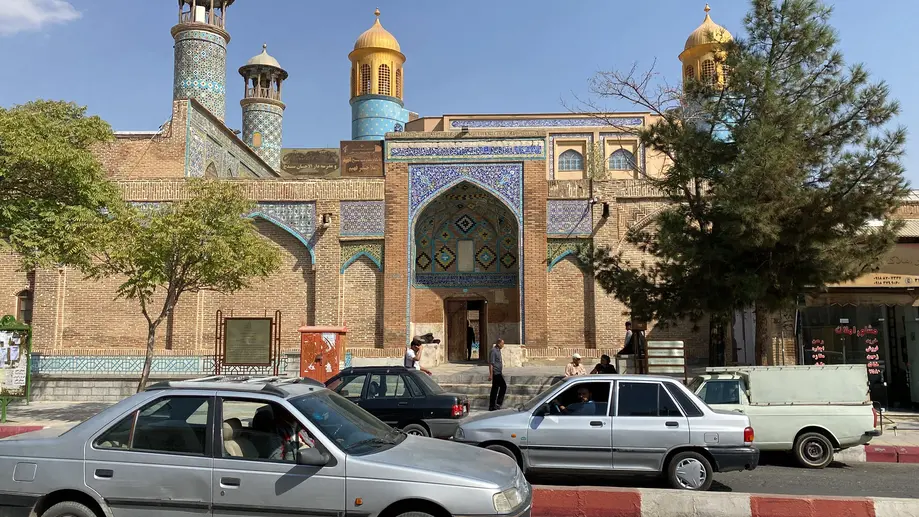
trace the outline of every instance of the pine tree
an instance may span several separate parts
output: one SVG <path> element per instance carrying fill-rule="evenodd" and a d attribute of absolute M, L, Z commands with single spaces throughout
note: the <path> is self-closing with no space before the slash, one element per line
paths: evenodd
<path fill-rule="evenodd" d="M 629 305 L 636 317 L 668 323 L 685 318 L 698 320 L 707 315 L 723 325 L 737 307 L 757 308 L 757 357 L 759 364 L 767 364 L 768 314 L 789 308 L 801 293 L 855 278 L 877 266 L 881 256 L 895 244 L 898 223 L 887 219 L 908 193 L 901 164 L 906 134 L 904 128 L 890 128 L 900 108 L 883 82 L 872 82 L 863 65 L 845 66 L 830 19 L 831 9 L 815 0 L 754 0 L 745 21 L 746 39 L 724 44 L 719 54 L 729 78 L 724 86 L 687 82 L 682 90 L 667 89 L 651 94 L 652 74 L 608 72 L 599 74 L 592 83 L 595 94 L 632 101 L 661 116 L 660 122 L 640 131 L 641 144 L 668 157 L 670 163 L 659 176 L 648 180 L 664 192 L 672 204 L 657 216 L 653 230 L 633 233 L 627 239 L 652 257 L 648 263 L 632 264 L 604 249 L 593 255 L 598 282 Z M 881 226 L 869 225 L 871 220 L 884 220 Z"/>

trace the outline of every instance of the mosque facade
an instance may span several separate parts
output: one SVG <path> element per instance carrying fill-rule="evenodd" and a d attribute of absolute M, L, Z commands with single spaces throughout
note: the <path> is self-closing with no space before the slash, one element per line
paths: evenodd
<path fill-rule="evenodd" d="M 152 205 L 184 198 L 188 178 L 210 177 L 237 183 L 258 206 L 251 216 L 259 233 L 282 253 L 283 265 L 272 277 L 234 294 L 204 292 L 185 295 L 158 336 L 154 374 L 208 374 L 217 340 L 216 315 L 257 316 L 280 314 L 280 348 L 292 352 L 300 348 L 299 326 L 347 327 L 349 358 L 355 362 L 399 361 L 411 336 L 429 333 L 442 342 L 424 353 L 430 363 L 465 361 L 466 326 L 471 324 L 481 344 L 504 338 L 511 356 L 522 363 L 565 362 L 574 351 L 590 359 L 622 349 L 628 308 L 599 287 L 577 252 L 585 244 L 610 247 L 637 262 L 644 256 L 624 239 L 629 230 L 648 226 L 666 199 L 643 179 L 661 172 L 666 159 L 639 144 L 635 131 L 655 122 L 651 113 L 563 114 L 451 114 L 421 117 L 405 108 L 411 91 L 405 66 L 408 61 L 396 38 L 383 27 L 379 12 L 349 53 L 352 133 L 339 149 L 283 149 L 284 84 L 289 74 L 265 47 L 230 79 L 226 54 L 233 0 L 180 0 L 177 23 L 171 30 L 175 43 L 172 119 L 158 131 L 118 132 L 114 142 L 98 147 L 97 156 L 129 202 Z M 14 256 L 6 256 L 0 264 L 0 281 L 8 307 L 0 308 L 32 321 L 36 356 L 33 370 L 42 374 L 137 373 L 144 351 L 146 325 L 134 301 L 113 298 L 119 280 L 91 281 L 65 267 L 18 273 Z M 681 55 L 681 75 L 722 80 L 713 55 L 718 43 L 731 37 L 706 14 L 703 24 L 691 34 Z M 707 361 L 709 337 L 706 328 L 694 330 L 689 325 L 660 328 L 648 324 L 647 340 L 684 340 L 692 361 Z M 224 117 L 228 95 L 241 97 L 242 132 L 232 131 Z"/>

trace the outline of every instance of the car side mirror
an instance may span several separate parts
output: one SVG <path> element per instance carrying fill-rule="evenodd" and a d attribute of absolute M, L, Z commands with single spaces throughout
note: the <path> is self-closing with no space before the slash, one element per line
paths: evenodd
<path fill-rule="evenodd" d="M 330 461 L 330 456 L 326 453 L 321 451 L 317 448 L 313 447 L 304 447 L 298 450 L 297 459 L 297 464 L 307 466 L 311 466 L 322 467 L 327 465 Z"/>
<path fill-rule="evenodd" d="M 544 403 L 537 407 L 536 409 L 533 414 L 533 415 L 537 417 L 541 417 L 547 415 L 549 412 L 549 405 L 548 403 Z"/>

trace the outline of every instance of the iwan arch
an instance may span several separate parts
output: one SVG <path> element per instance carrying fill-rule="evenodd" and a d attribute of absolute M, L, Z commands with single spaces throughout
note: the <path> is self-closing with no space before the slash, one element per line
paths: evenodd
<path fill-rule="evenodd" d="M 130 201 L 141 204 L 166 202 L 184 197 L 186 179 L 209 176 L 238 183 L 259 206 L 252 216 L 259 232 L 281 250 L 285 264 L 274 277 L 231 296 L 204 292 L 184 298 L 159 340 L 154 375 L 207 374 L 213 352 L 216 310 L 243 316 L 282 313 L 282 349 L 296 351 L 298 325 L 348 326 L 353 362 L 398 361 L 412 335 L 430 333 L 443 342 L 425 352 L 428 362 L 464 361 L 466 325 L 471 321 L 479 340 L 504 339 L 515 362 L 565 361 L 574 351 L 591 358 L 620 350 L 628 312 L 624 305 L 598 288 L 574 251 L 583 243 L 619 247 L 628 229 L 659 210 L 664 199 L 642 180 L 664 168 L 664 158 L 640 147 L 634 131 L 655 121 L 648 112 L 592 115 L 555 114 L 449 115 L 422 117 L 404 108 L 411 95 L 411 54 L 382 26 L 379 14 L 352 49 L 339 49 L 351 59 L 350 80 L 352 135 L 341 153 L 324 150 L 322 167 L 283 147 L 283 115 L 309 106 L 288 106 L 282 99 L 288 77 L 296 77 L 297 70 L 285 70 L 266 48 L 239 69 L 238 79 L 227 78 L 226 51 L 230 33 L 223 14 L 234 9 L 232 0 L 195 3 L 183 0 L 172 33 L 175 40 L 174 95 L 171 121 L 157 132 L 119 132 L 114 142 L 98 148 L 99 159 Z M 89 282 L 68 268 L 15 272 L 15 257 L 6 255 L 0 273 L 2 312 L 30 314 L 38 357 L 34 364 L 38 375 L 134 375 L 143 349 L 145 327 L 133 302 L 113 301 L 115 282 Z M 659 339 L 682 338 L 696 361 L 706 361 L 708 333 L 674 328 L 648 331 Z M 702 64 L 715 48 L 704 36 L 714 24 L 706 13 L 705 22 L 690 36 L 683 53 Z M 223 121 L 227 95 L 237 95 L 243 108 L 242 134 L 238 136 Z M 604 171 L 589 180 L 585 157 L 595 148 L 604 154 Z M 627 254 L 640 261 L 640 251 L 622 245 Z"/>

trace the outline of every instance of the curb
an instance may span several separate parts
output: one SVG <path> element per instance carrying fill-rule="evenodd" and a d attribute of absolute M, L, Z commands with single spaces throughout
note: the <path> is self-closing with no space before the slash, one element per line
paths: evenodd
<path fill-rule="evenodd" d="M 834 460 L 844 463 L 900 463 L 915 464 L 919 463 L 919 447 L 911 446 L 902 447 L 894 446 L 884 446 L 866 445 L 855 447 L 841 451 L 835 454 Z"/>
<path fill-rule="evenodd" d="M 45 426 L 34 426 L 36 425 L 28 426 L 0 425 L 0 439 L 7 438 L 12 436 L 29 432 L 37 431 L 41 430 L 45 428 Z"/>
<path fill-rule="evenodd" d="M 620 489 L 596 487 L 534 487 L 532 517 L 771 517 L 919 517 L 919 499 L 853 498 L 766 495 L 648 489 Z"/>

